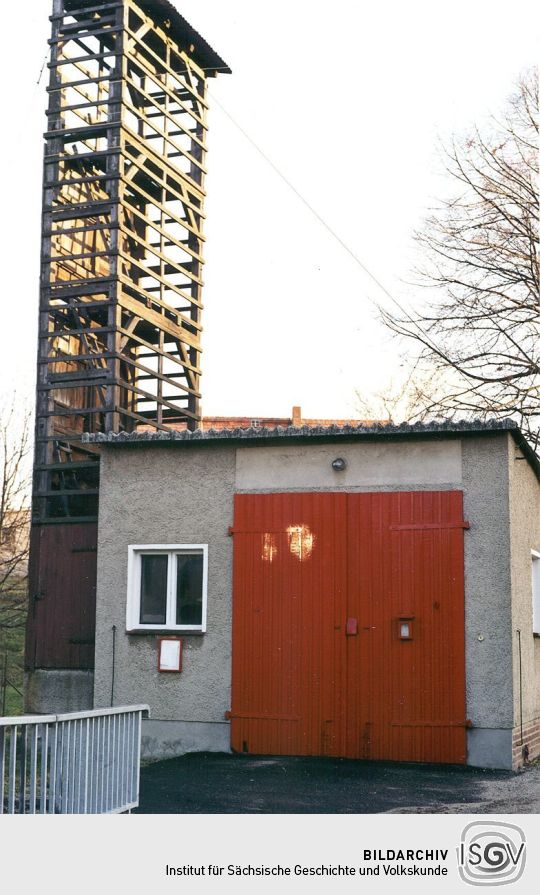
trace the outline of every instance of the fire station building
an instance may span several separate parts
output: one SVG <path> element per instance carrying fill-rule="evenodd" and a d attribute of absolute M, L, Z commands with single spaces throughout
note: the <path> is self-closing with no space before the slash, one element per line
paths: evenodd
<path fill-rule="evenodd" d="M 322 755 L 366 759 L 461 763 L 484 767 L 515 768 L 540 754 L 540 464 L 514 422 L 481 423 L 228 429 L 88 436 L 101 447 L 101 495 L 99 507 L 95 671 L 34 673 L 34 695 L 51 705 L 55 688 L 66 694 L 66 682 L 57 675 L 70 675 L 74 699 L 99 706 L 148 702 L 151 716 L 143 730 L 143 755 L 163 758 L 195 750 L 242 751 L 255 754 Z"/>

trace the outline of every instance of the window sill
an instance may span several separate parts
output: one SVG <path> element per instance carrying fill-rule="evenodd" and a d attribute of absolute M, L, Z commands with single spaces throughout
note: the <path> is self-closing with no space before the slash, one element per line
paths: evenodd
<path fill-rule="evenodd" d="M 142 636 L 155 635 L 173 637 L 201 636 L 207 633 L 203 630 L 183 629 L 155 628 L 126 629 L 126 635 Z"/>

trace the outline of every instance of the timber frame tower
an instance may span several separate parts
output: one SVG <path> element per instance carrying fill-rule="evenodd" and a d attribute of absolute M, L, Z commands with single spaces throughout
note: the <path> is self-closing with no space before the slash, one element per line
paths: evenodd
<path fill-rule="evenodd" d="M 45 137 L 35 456 L 30 569 L 30 605 L 25 662 L 30 673 L 40 669 L 88 672 L 93 666 L 99 453 L 83 441 L 86 433 L 130 431 L 139 428 L 197 427 L 200 420 L 200 352 L 207 113 L 207 79 L 230 68 L 167 0 L 53 0 L 48 119 Z M 30 681 L 28 707 L 39 710 L 43 689 Z"/>

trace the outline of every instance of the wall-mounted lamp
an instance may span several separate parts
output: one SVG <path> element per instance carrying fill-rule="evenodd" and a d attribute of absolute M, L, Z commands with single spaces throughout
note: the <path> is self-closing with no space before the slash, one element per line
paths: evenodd
<path fill-rule="evenodd" d="M 342 471 L 346 469 L 347 464 L 345 459 L 338 457 L 332 461 L 332 468 L 336 471 Z"/>

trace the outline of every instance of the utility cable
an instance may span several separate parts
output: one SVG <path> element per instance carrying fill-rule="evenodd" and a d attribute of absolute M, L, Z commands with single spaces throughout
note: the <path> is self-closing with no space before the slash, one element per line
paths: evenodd
<path fill-rule="evenodd" d="M 260 146 L 234 118 L 212 92 L 208 91 L 212 97 L 212 101 L 220 108 L 223 113 L 250 144 L 316 219 L 338 243 L 364 272 L 405 316 L 408 322 L 421 332 L 424 339 L 429 342 L 425 333 L 411 315 L 349 246 L 332 227 L 317 211 L 280 169 L 268 156 Z"/>

